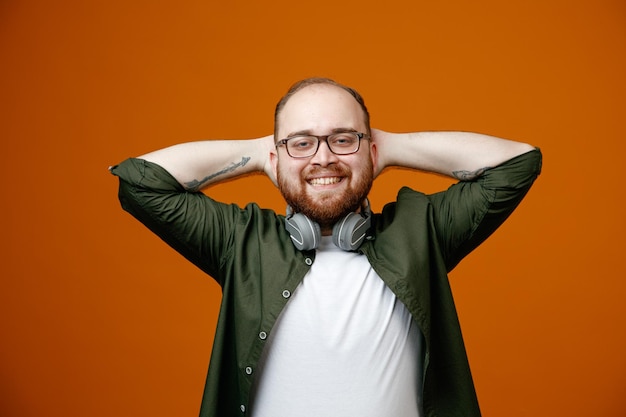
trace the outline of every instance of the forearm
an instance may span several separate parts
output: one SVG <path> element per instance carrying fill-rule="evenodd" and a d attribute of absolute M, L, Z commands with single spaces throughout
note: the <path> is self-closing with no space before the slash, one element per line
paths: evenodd
<path fill-rule="evenodd" d="M 215 183 L 255 172 L 264 172 L 269 173 L 269 154 L 273 148 L 273 139 L 270 135 L 259 139 L 241 140 L 214 140 L 191 142 L 179 144 L 137 157 L 158 164 L 166 170 L 182 185 L 188 190 L 196 191 Z"/>
<path fill-rule="evenodd" d="M 481 175 L 484 170 L 498 165 L 517 156 L 533 149 L 531 145 L 477 133 L 463 132 L 421 132 L 397 134 L 377 131 L 378 136 L 376 141 L 379 151 L 381 168 L 393 166 L 409 168 L 446 175 L 463 180 L 470 180 Z"/>

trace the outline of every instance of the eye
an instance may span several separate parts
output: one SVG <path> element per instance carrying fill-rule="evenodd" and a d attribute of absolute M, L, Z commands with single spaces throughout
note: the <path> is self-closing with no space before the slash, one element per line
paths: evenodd
<path fill-rule="evenodd" d="M 311 137 L 296 137 L 289 139 L 288 144 L 291 149 L 298 150 L 306 150 L 315 147 L 316 141 L 318 139 Z"/>
<path fill-rule="evenodd" d="M 341 133 L 331 136 L 329 139 L 333 146 L 338 147 L 349 147 L 353 146 L 357 139 L 355 135 L 347 133 Z"/>

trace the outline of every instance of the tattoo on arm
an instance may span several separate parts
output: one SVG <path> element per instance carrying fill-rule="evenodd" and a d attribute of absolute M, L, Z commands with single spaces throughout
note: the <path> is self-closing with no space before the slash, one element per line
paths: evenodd
<path fill-rule="evenodd" d="M 193 180 L 185 183 L 184 186 L 187 190 L 192 191 L 198 191 L 202 188 L 208 183 L 215 178 L 220 176 L 234 171 L 239 168 L 243 167 L 250 161 L 251 157 L 242 157 L 241 161 L 234 163 L 219 171 L 215 173 L 211 174 L 207 176 L 201 180 Z"/>
<path fill-rule="evenodd" d="M 475 179 L 483 175 L 485 171 L 486 171 L 491 168 L 489 167 L 483 167 L 485 168 L 481 168 L 474 171 L 469 171 L 465 170 L 453 171 L 453 176 L 458 179 L 462 181 L 470 181 Z"/>

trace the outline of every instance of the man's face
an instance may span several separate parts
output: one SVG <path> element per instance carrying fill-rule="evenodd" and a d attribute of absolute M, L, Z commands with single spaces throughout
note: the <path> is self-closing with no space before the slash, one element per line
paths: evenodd
<path fill-rule="evenodd" d="M 272 157 L 272 162 L 279 188 L 285 199 L 295 212 L 301 213 L 320 224 L 324 228 L 330 227 L 349 212 L 357 211 L 366 197 L 372 185 L 375 159 L 374 154 L 375 150 L 368 140 L 363 139 L 358 152 L 347 155 L 337 155 L 331 152 L 326 142 L 321 142 L 315 155 L 308 158 L 296 159 L 289 156 L 284 146 L 280 146 Z M 325 135 L 341 130 L 368 132 L 363 112 L 356 100 L 347 92 L 340 88 L 330 85 L 319 84 L 306 87 L 292 96 L 286 104 L 278 118 L 277 140 L 300 134 Z"/>

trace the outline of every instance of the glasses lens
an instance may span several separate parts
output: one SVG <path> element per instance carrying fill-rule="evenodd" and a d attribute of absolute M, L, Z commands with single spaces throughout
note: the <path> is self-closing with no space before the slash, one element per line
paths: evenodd
<path fill-rule="evenodd" d="M 357 134 L 351 133 L 345 132 L 347 133 L 340 133 L 329 136 L 327 140 L 329 146 L 334 153 L 339 154 L 348 154 L 353 153 L 357 151 L 359 146 L 359 140 Z"/>
<path fill-rule="evenodd" d="M 318 141 L 317 137 L 311 136 L 300 136 L 298 137 L 294 137 L 290 139 L 286 142 L 287 146 L 288 153 L 292 156 L 297 157 L 306 157 L 314 154 L 317 149 L 317 145 Z"/>

